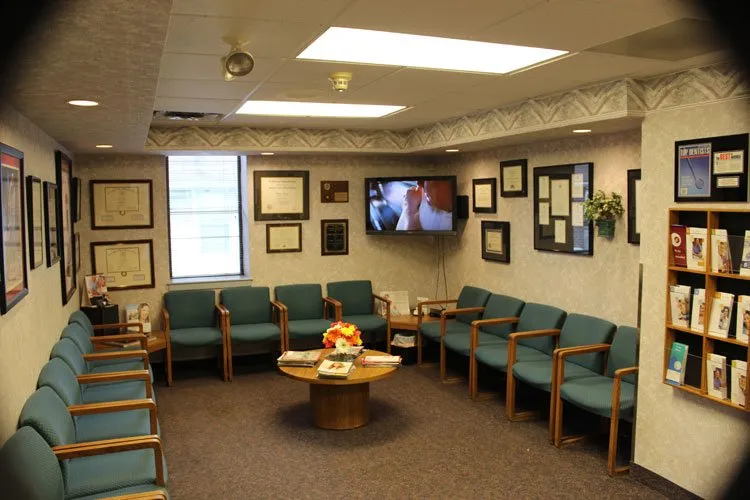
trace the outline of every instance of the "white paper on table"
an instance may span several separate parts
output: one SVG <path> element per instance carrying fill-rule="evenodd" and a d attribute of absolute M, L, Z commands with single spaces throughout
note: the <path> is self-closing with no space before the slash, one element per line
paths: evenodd
<path fill-rule="evenodd" d="M 583 204 L 580 202 L 572 202 L 572 209 L 571 222 L 572 226 L 577 227 L 582 227 L 584 224 L 584 215 Z"/>
<path fill-rule="evenodd" d="M 555 233 L 554 237 L 555 239 L 555 243 L 564 244 L 566 243 L 566 220 L 555 220 Z"/>
<path fill-rule="evenodd" d="M 572 186 L 571 199 L 580 199 L 584 197 L 584 178 L 583 174 L 572 174 L 571 178 Z"/>
<path fill-rule="evenodd" d="M 548 202 L 539 202 L 539 225 L 549 225 L 549 212 L 550 207 Z"/>
<path fill-rule="evenodd" d="M 539 184 L 538 188 L 539 192 L 538 199 L 545 199 L 549 198 L 549 176 L 539 176 Z"/>
<path fill-rule="evenodd" d="M 570 215 L 570 181 L 567 179 L 553 179 L 550 187 L 551 195 L 551 216 L 562 216 L 566 217 Z"/>

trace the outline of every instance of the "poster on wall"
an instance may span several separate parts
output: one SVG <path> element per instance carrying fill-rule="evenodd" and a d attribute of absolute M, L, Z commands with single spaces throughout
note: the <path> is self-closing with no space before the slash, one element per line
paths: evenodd
<path fill-rule="evenodd" d="M 26 245 L 24 215 L 23 185 L 24 179 L 24 156 L 22 152 L 4 144 L 0 148 L 0 216 L 2 223 L 0 254 L 2 265 L 2 294 L 0 298 L 0 307 L 3 314 L 7 313 L 12 307 L 23 299 L 28 293 L 28 287 L 26 269 Z"/>
<path fill-rule="evenodd" d="M 57 225 L 60 257 L 62 263 L 60 267 L 61 277 L 62 300 L 64 306 L 74 294 L 76 287 L 76 272 L 74 264 L 73 231 L 73 222 L 71 196 L 72 174 L 72 161 L 60 151 L 55 151 L 56 165 L 56 178 L 59 189 L 57 203 Z"/>
<path fill-rule="evenodd" d="M 715 202 L 748 202 L 748 133 L 734 135 L 675 141 L 674 202 L 710 201 Z"/>
<path fill-rule="evenodd" d="M 678 147 L 678 190 L 680 198 L 710 198 L 711 192 L 711 143 L 699 143 L 682 145 Z"/>

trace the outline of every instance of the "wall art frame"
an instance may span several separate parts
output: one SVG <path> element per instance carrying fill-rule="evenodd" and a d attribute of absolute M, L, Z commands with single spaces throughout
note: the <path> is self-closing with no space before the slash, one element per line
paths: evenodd
<path fill-rule="evenodd" d="M 91 228 L 96 230 L 105 229 L 152 229 L 154 225 L 153 204 L 153 182 L 149 179 L 137 179 L 133 180 L 90 180 L 90 204 Z"/>
<path fill-rule="evenodd" d="M 0 232 L 0 262 L 2 266 L 2 292 L 0 296 L 0 311 L 4 314 L 21 301 L 29 293 L 26 262 L 26 250 L 27 234 L 25 229 L 24 170 L 24 156 L 23 152 L 5 144 L 0 144 L 0 224 L 3 228 Z"/>
<path fill-rule="evenodd" d="M 26 201 L 28 233 L 29 265 L 32 270 L 42 266 L 45 260 L 44 237 L 44 208 L 42 184 L 41 179 L 30 175 L 26 177 Z"/>
<path fill-rule="evenodd" d="M 62 304 L 66 305 L 75 292 L 76 288 L 76 272 L 74 263 L 73 222 L 71 196 L 73 163 L 65 154 L 58 150 L 55 154 L 56 182 L 58 187 L 57 212 L 57 230 L 61 264 L 60 268 Z"/>
<path fill-rule="evenodd" d="M 255 170 L 253 174 L 254 210 L 254 217 L 256 221 L 309 220 L 309 171 L 290 171 L 279 170 L 269 171 Z"/>

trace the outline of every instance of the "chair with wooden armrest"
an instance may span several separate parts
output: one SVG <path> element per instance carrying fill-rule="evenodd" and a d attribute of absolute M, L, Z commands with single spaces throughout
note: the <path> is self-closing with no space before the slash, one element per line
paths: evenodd
<path fill-rule="evenodd" d="M 337 303 L 333 300 L 323 296 L 321 284 L 297 284 L 277 286 L 274 291 L 276 300 L 285 311 L 285 322 L 284 329 L 286 336 L 286 349 L 290 349 L 292 341 L 321 347 L 323 333 L 329 328 L 336 317 L 328 319 L 328 310 L 330 306 L 336 309 Z"/>
<path fill-rule="evenodd" d="M 147 350 L 148 344 L 148 338 L 143 329 L 143 325 L 139 322 L 127 322 L 96 325 L 92 324 L 88 316 L 80 310 L 72 312 L 69 318 L 68 324 L 76 323 L 84 329 L 85 334 L 78 334 L 72 337 L 82 351 L 87 352 L 105 347 L 109 350 L 122 349 L 130 349 L 134 347 L 123 347 L 115 345 L 118 343 L 140 341 L 140 347 L 136 346 L 136 348 Z M 120 330 L 127 329 L 125 333 L 105 335 L 96 335 L 96 332 L 102 330 L 111 330 L 116 329 Z M 136 331 L 129 331 L 134 328 Z"/>
<path fill-rule="evenodd" d="M 224 328 L 225 319 L 223 310 L 216 305 L 216 299 L 214 290 L 184 290 L 165 292 L 164 297 L 164 304 L 162 310 L 162 321 L 166 343 L 167 383 L 171 386 L 173 381 L 172 360 L 172 350 L 175 345 L 184 348 L 191 348 L 213 346 L 219 346 L 223 380 L 228 381 L 227 368 L 227 342 L 225 341 Z"/>
<path fill-rule="evenodd" d="M 106 352 L 125 352 L 135 349 L 139 349 L 147 351 L 148 345 L 147 337 L 142 333 L 132 333 L 119 335 L 99 336 L 98 337 L 90 336 L 85 326 L 81 324 L 80 318 L 76 317 L 74 321 L 70 321 L 61 334 L 61 338 L 68 338 L 74 342 L 83 355 Z M 127 365 L 132 365 L 133 360 L 122 357 L 118 358 L 116 357 L 111 359 L 106 358 L 91 360 L 89 363 L 94 371 L 125 371 L 131 369 L 138 369 Z M 140 345 L 133 348 L 124 349 L 112 346 L 113 342 L 124 341 L 132 341 L 134 340 L 139 341 Z M 124 365 L 117 367 L 110 367 L 104 365 Z M 96 347 L 101 346 L 108 348 L 103 350 Z M 80 314 L 87 319 L 83 313 Z"/>
<path fill-rule="evenodd" d="M 360 331 L 363 343 L 374 345 L 381 341 L 385 342 L 387 352 L 390 353 L 391 332 L 390 319 L 390 300 L 374 294 L 371 281 L 367 280 L 353 280 L 349 281 L 332 282 L 327 284 L 327 290 L 328 298 L 339 303 L 341 307 L 341 315 L 336 319 L 349 323 L 355 324 Z M 376 301 L 385 304 L 386 317 L 377 314 Z"/>
<path fill-rule="evenodd" d="M 558 447 L 581 440 L 588 435 L 563 436 L 563 400 L 587 411 L 610 419 L 608 462 L 608 472 L 611 477 L 628 471 L 630 466 L 616 467 L 618 433 L 620 419 L 632 422 L 634 413 L 636 386 L 636 357 L 638 332 L 636 328 L 625 326 L 619 326 L 611 345 L 605 344 L 559 350 L 556 360 L 557 367 L 555 409 L 554 443 Z M 606 374 L 572 379 L 566 379 L 566 361 L 570 358 L 595 353 L 608 353 Z"/>
<path fill-rule="evenodd" d="M 423 337 L 437 343 L 441 343 L 441 339 L 445 334 L 462 333 L 470 336 L 471 322 L 480 318 L 484 307 L 490 295 L 489 291 L 471 286 L 464 286 L 457 299 L 433 300 L 417 303 L 418 318 L 417 323 L 417 350 L 418 366 L 422 365 L 422 357 Z M 423 312 L 422 305 L 435 305 L 437 304 L 457 304 L 452 310 L 443 310 L 439 322 L 432 322 L 426 323 L 422 322 Z M 455 319 L 448 319 L 447 316 L 455 313 Z M 441 369 L 441 378 L 443 375 L 444 369 Z"/>
<path fill-rule="evenodd" d="M 267 344 L 271 342 L 278 343 L 279 349 L 283 352 L 285 345 L 285 340 L 282 328 L 283 324 L 283 310 L 278 302 L 270 300 L 270 292 L 268 287 L 257 287 L 245 286 L 225 289 L 220 292 L 220 301 L 219 308 L 223 311 L 225 320 L 224 331 L 226 337 L 228 381 L 233 379 L 233 344 L 244 343 Z"/>
<path fill-rule="evenodd" d="M 30 427 L 21 427 L 8 439 L 0 450 L 0 483 L 5 498 L 24 499 L 64 500 L 92 496 L 98 498 L 117 498 L 121 500 L 123 495 L 152 494 L 145 497 L 123 497 L 131 500 L 142 498 L 168 499 L 165 488 L 167 477 L 161 441 L 155 436 L 108 440 L 70 446 L 51 447 L 37 431 Z"/>
<path fill-rule="evenodd" d="M 512 421 L 527 420 L 537 415 L 535 411 L 516 412 L 516 384 L 518 380 L 536 388 L 550 393 L 549 436 L 552 442 L 554 434 L 554 405 L 556 377 L 554 360 L 556 350 L 549 354 L 545 351 L 546 358 L 539 360 L 517 360 L 518 340 L 525 338 L 557 340 L 556 349 L 609 343 L 616 329 L 616 325 L 600 318 L 574 313 L 567 316 L 561 330 L 529 332 L 517 332 L 510 335 L 509 340 L 506 398 L 506 412 L 508 419 Z M 574 362 L 566 362 L 566 379 L 578 378 L 601 374 L 604 366 L 604 355 L 594 353 L 578 357 Z"/>

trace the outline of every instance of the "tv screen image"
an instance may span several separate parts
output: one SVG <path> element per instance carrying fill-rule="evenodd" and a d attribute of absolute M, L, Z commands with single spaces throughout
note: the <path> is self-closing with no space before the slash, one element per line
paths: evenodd
<path fill-rule="evenodd" d="M 366 207 L 366 233 L 371 234 L 422 234 L 443 235 L 456 233 L 456 176 L 432 176 L 430 177 L 373 178 L 365 179 Z"/>

